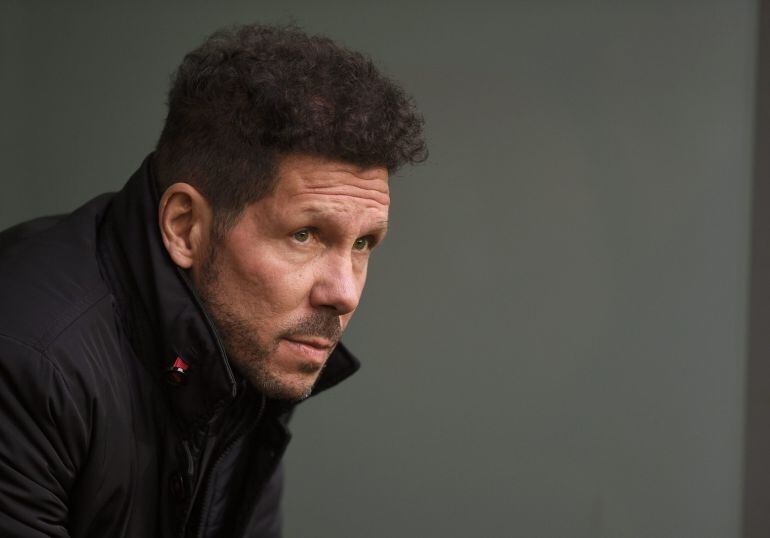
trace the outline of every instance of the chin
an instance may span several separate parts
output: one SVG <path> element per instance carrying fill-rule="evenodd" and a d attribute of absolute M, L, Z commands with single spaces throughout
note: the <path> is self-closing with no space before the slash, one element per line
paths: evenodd
<path fill-rule="evenodd" d="M 272 399 L 293 402 L 298 402 L 306 399 L 311 395 L 314 385 L 300 387 L 292 386 L 267 387 L 261 391 L 265 396 Z"/>
<path fill-rule="evenodd" d="M 231 361 L 252 386 L 265 396 L 272 399 L 288 401 L 300 401 L 306 399 L 311 393 L 328 359 L 328 355 L 321 358 L 317 352 L 309 355 L 294 352 L 289 346 L 277 345 L 270 354 L 255 353 L 247 360 L 243 360 L 244 354 L 231 353 Z"/>
<path fill-rule="evenodd" d="M 301 379 L 296 379 L 297 375 L 290 376 L 289 378 L 264 372 L 255 372 L 251 371 L 247 377 L 253 386 L 261 393 L 265 396 L 272 399 L 299 402 L 309 397 L 318 378 L 318 373 L 312 375 L 308 374 L 300 374 Z"/>

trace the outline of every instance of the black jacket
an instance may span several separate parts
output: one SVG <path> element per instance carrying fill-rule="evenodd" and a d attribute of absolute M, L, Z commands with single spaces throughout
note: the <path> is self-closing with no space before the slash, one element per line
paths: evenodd
<path fill-rule="evenodd" d="M 146 537 L 159 536 L 280 536 L 281 458 L 290 436 L 286 426 L 291 406 L 267 400 L 242 381 L 230 365 L 218 337 L 185 274 L 174 265 L 161 242 L 157 221 L 158 197 L 147 160 L 119 194 L 99 196 L 66 217 L 38 219 L 0 233 L 0 536 Z M 339 344 L 315 388 L 314 394 L 339 382 L 358 368 L 358 361 Z M 189 366 L 176 386 L 167 370 L 181 357 Z"/>

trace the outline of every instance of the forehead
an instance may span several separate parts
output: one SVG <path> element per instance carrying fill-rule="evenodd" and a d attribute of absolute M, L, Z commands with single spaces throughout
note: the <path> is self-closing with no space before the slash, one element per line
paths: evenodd
<path fill-rule="evenodd" d="M 387 209 L 389 202 L 388 171 L 383 167 L 362 168 L 345 162 L 304 155 L 292 155 L 283 158 L 279 163 L 277 174 L 277 180 L 273 196 L 277 202 L 294 205 L 317 202 L 347 205 L 354 204 L 373 209 Z"/>

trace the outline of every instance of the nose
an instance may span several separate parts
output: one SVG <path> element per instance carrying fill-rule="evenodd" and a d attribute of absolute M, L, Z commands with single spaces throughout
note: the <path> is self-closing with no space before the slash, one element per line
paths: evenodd
<path fill-rule="evenodd" d="M 344 315 L 354 311 L 358 304 L 362 291 L 365 274 L 354 266 L 353 261 L 350 256 L 330 253 L 325 262 L 318 270 L 310 298 L 311 304 L 315 307 L 322 307 L 333 308 L 338 315 Z"/>

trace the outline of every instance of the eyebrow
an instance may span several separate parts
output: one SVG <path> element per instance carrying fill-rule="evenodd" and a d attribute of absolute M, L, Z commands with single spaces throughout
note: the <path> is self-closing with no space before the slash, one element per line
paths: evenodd
<path fill-rule="evenodd" d="M 379 231 L 383 234 L 383 235 L 387 233 L 389 225 L 389 222 L 386 220 L 381 220 L 383 221 L 378 221 L 375 225 L 374 230 Z"/>
<path fill-rule="evenodd" d="M 317 217 L 323 217 L 335 214 L 337 212 L 333 211 L 327 210 L 314 207 L 306 207 L 300 210 L 302 213 Z M 380 231 L 383 235 L 387 233 L 389 226 L 389 220 L 380 220 L 373 224 L 372 231 Z"/>

